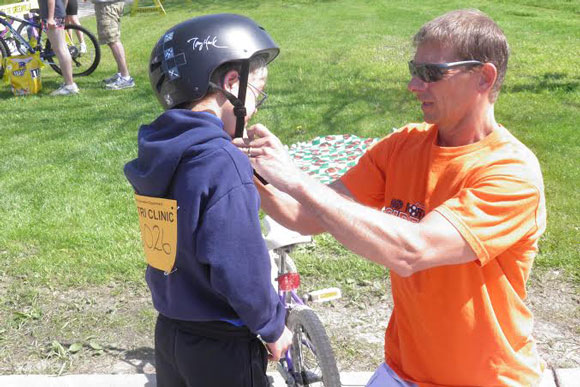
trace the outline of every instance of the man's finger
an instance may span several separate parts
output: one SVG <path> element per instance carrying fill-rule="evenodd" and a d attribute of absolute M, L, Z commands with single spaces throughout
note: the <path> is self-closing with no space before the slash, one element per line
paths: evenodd
<path fill-rule="evenodd" d="M 259 137 L 263 137 L 268 136 L 273 134 L 263 125 L 261 124 L 256 124 L 254 125 L 248 129 L 248 132 L 252 131 L 253 138 Z"/>
<path fill-rule="evenodd" d="M 270 144 L 270 140 L 267 138 L 262 138 L 256 139 L 252 141 L 247 141 L 240 138 L 237 138 L 232 141 L 234 145 L 241 149 L 240 150 L 244 151 L 248 148 L 257 148 L 259 149 L 266 145 Z"/>

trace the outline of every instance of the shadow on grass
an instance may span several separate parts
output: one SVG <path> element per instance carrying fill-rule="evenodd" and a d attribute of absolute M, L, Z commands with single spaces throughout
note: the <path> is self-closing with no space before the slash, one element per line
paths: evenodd
<path fill-rule="evenodd" d="M 533 81 L 524 84 L 506 85 L 502 89 L 508 93 L 515 93 L 527 91 L 528 92 L 539 93 L 545 91 L 549 91 L 560 90 L 566 92 L 573 92 L 577 90 L 580 83 L 580 77 L 570 78 L 567 73 L 544 73 L 543 75 L 532 77 Z"/>
<path fill-rule="evenodd" d="M 342 78 L 333 79 L 327 75 L 328 81 L 315 83 L 321 87 L 313 86 L 310 80 L 291 82 L 284 87 L 272 89 L 272 95 L 279 96 L 280 102 L 268 106 L 277 117 L 277 110 L 281 111 L 280 118 L 294 116 L 296 111 L 305 110 L 311 113 L 306 119 L 305 124 L 312 129 L 311 136 L 323 134 L 357 133 L 364 136 L 372 135 L 365 132 L 364 124 L 371 122 L 379 123 L 385 126 L 385 134 L 390 131 L 391 127 L 401 125 L 400 119 L 396 118 L 389 114 L 394 111 L 407 111 L 414 102 L 414 96 L 406 90 L 406 81 L 393 77 L 379 78 L 368 74 L 363 70 L 354 70 L 348 76 L 349 82 Z M 282 121 L 275 124 L 286 126 Z M 412 117 L 406 117 L 405 120 L 412 120 Z"/>
<path fill-rule="evenodd" d="M 148 347 L 141 347 L 125 352 L 125 353 L 121 360 L 134 367 L 137 373 L 145 373 L 145 365 L 150 364 L 155 365 L 155 353 L 154 348 Z"/>

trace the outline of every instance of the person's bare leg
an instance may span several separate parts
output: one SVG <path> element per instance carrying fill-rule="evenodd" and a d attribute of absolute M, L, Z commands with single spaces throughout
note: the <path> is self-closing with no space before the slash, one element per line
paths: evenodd
<path fill-rule="evenodd" d="M 46 33 L 48 38 L 59 61 L 59 65 L 61 69 L 65 85 L 71 85 L 74 83 L 72 73 L 72 59 L 68 50 L 64 36 L 65 33 L 63 29 L 48 29 Z"/>
<path fill-rule="evenodd" d="M 78 15 L 67 15 L 65 19 L 66 24 L 72 24 L 76 25 L 81 26 L 80 19 L 79 21 Z M 84 36 L 82 32 L 78 30 L 75 30 L 79 43 L 84 43 Z"/>
<path fill-rule="evenodd" d="M 118 70 L 122 77 L 128 77 L 129 73 L 126 62 L 125 55 L 124 47 L 120 41 L 112 43 L 108 44 L 111 50 L 115 60 L 117 64 Z"/>

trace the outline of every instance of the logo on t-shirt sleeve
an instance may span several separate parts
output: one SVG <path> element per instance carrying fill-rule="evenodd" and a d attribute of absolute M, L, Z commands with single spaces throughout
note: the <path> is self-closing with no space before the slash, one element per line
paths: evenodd
<path fill-rule="evenodd" d="M 425 215 L 425 207 L 422 203 L 418 203 L 405 202 L 399 199 L 392 199 L 389 207 L 384 207 L 383 212 L 390 214 L 415 223 L 419 222 Z"/>

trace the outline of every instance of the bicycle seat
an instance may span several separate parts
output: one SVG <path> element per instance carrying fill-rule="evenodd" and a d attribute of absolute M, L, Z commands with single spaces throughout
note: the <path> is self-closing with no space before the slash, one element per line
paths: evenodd
<path fill-rule="evenodd" d="M 266 234 L 264 238 L 268 249 L 271 250 L 283 247 L 299 244 L 308 243 L 312 242 L 312 237 L 309 235 L 306 236 L 294 231 L 288 229 L 278 223 L 268 216 L 265 216 L 263 220 L 266 230 Z"/>

